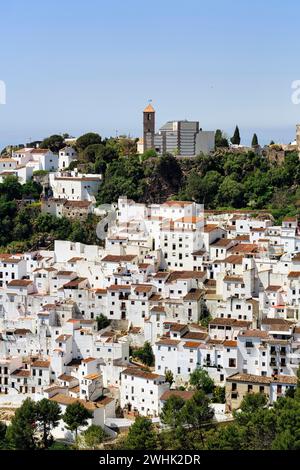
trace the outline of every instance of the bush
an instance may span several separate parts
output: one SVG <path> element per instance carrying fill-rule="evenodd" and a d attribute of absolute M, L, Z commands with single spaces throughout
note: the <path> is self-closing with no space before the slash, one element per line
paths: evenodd
<path fill-rule="evenodd" d="M 97 318 L 96 317 L 98 331 L 103 329 L 107 327 L 112 322 L 106 316 L 101 313 Z"/>
<path fill-rule="evenodd" d="M 141 361 L 146 365 L 150 367 L 154 365 L 155 359 L 155 357 L 150 343 L 149 342 L 145 342 L 143 347 L 138 349 L 135 351 L 133 351 L 133 357 L 137 358 Z"/>

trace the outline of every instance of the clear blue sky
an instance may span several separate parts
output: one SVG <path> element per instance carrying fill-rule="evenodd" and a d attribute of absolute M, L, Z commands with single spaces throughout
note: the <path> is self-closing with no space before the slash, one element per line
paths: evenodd
<path fill-rule="evenodd" d="M 68 132 L 76 136 L 92 129 L 103 135 L 114 135 L 117 129 L 120 133 L 141 134 L 141 112 L 150 97 L 156 110 L 158 126 L 171 119 L 188 119 L 199 120 L 203 129 L 221 128 L 232 135 L 235 124 L 239 124 L 243 140 L 247 142 L 256 130 L 261 142 L 267 142 L 272 138 L 279 141 L 293 140 L 295 123 L 300 122 L 300 107 L 291 103 L 291 82 L 300 78 L 299 29 L 300 3 L 296 0 L 241 0 L 216 0 L 212 1 L 190 0 L 152 0 L 148 2 L 139 0 L 43 0 L 15 0 L 1 3 L 0 54 L 0 79 L 7 83 L 7 105 L 0 105 L 0 145 L 42 138 L 52 133 Z"/>

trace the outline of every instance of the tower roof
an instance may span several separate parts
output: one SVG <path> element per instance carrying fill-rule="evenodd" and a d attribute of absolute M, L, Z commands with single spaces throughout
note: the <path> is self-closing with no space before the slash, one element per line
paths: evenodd
<path fill-rule="evenodd" d="M 152 113 L 150 112 L 154 113 L 155 111 L 151 104 L 149 104 L 144 110 L 143 112 L 146 113 Z"/>

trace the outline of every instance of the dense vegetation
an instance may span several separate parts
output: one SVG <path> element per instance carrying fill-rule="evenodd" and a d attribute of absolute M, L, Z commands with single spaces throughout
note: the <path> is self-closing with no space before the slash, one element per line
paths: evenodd
<path fill-rule="evenodd" d="M 286 450 L 300 450 L 300 382 L 295 391 L 290 392 L 284 397 L 280 397 L 272 407 L 267 407 L 267 397 L 263 394 L 247 394 L 243 399 L 240 410 L 233 413 L 233 421 L 229 423 L 218 424 L 213 420 L 214 414 L 211 404 L 210 395 L 204 390 L 207 385 L 204 373 L 197 378 L 201 380 L 194 380 L 196 391 L 192 398 L 185 401 L 181 398 L 173 395 L 166 401 L 161 414 L 162 429 L 158 430 L 147 417 L 139 417 L 131 428 L 125 440 L 121 440 L 114 448 L 144 450 L 148 449 L 167 450 Z"/>
<path fill-rule="evenodd" d="M 0 230 L 0 251 L 15 252 L 38 248 L 40 246 L 51 246 L 54 239 L 64 239 L 76 242 L 96 243 L 95 221 L 93 216 L 89 216 L 84 226 L 77 220 L 71 220 L 64 217 L 58 218 L 49 214 L 41 213 L 39 200 L 42 188 L 39 184 L 31 181 L 23 185 L 20 184 L 15 176 L 8 176 L 0 186 L 0 217 L 1 221 Z"/>
<path fill-rule="evenodd" d="M 95 424 L 87 427 L 88 421 L 93 415 L 79 402 L 75 402 L 67 406 L 64 414 L 62 414 L 59 404 L 45 398 L 37 402 L 27 398 L 17 410 L 8 426 L 4 423 L 0 421 L 0 449 L 27 450 L 47 449 L 52 450 L 66 450 L 74 448 L 95 449 L 101 444 L 106 437 L 104 430 Z M 58 426 L 61 419 L 65 422 L 66 428 L 72 432 L 75 439 L 73 445 L 67 445 L 54 441 L 52 431 Z M 85 427 L 87 428 L 78 436 L 78 431 Z"/>
<path fill-rule="evenodd" d="M 270 161 L 263 155 L 259 155 L 255 152 L 230 151 L 227 137 L 219 130 L 216 133 L 216 151 L 209 155 L 200 155 L 192 159 L 178 159 L 168 154 L 159 157 L 152 149 L 143 155 L 136 155 L 136 141 L 125 137 L 104 139 L 97 133 L 88 133 L 77 139 L 76 148 L 79 159 L 71 164 L 71 168 L 78 167 L 81 171 L 93 173 L 102 173 L 104 178 L 97 197 L 97 204 L 116 202 L 119 196 L 126 196 L 139 202 L 160 203 L 168 199 L 192 200 L 204 204 L 207 209 L 235 209 L 248 208 L 254 210 L 266 209 L 272 213 L 276 221 L 280 223 L 284 216 L 293 216 L 299 214 L 300 200 L 300 164 L 297 152 L 286 152 L 283 163 Z M 0 186 L 0 251 L 21 251 L 50 245 L 55 238 L 88 243 L 97 243 L 95 227 L 98 220 L 90 215 L 84 225 L 79 222 L 40 213 L 39 201 L 42 188 L 40 184 L 33 181 L 20 185 L 14 177 L 8 177 Z M 40 142 L 41 147 L 48 147 L 56 152 L 64 146 L 63 136 L 53 135 Z M 237 126 L 230 142 L 239 142 L 239 130 Z M 254 134 L 252 142 L 253 147 L 257 147 L 258 137 Z M 276 152 L 278 146 L 273 146 Z"/>
<path fill-rule="evenodd" d="M 103 140 L 96 134 L 88 134 L 78 139 L 77 144 L 79 155 L 77 164 L 87 171 L 104 173 L 104 182 L 97 197 L 98 203 L 114 203 L 122 194 L 139 202 L 162 202 L 169 198 L 191 200 L 205 204 L 206 208 L 217 209 L 232 209 L 247 208 L 255 210 L 267 209 L 279 220 L 286 215 L 297 215 L 300 197 L 300 165 L 297 152 L 286 152 L 283 163 L 270 161 L 265 156 L 253 151 L 230 151 L 227 139 L 219 129 L 216 134 L 216 151 L 209 155 L 200 155 L 193 159 L 178 159 L 168 154 L 159 157 L 151 150 L 140 156 L 136 155 L 135 142 L 125 138 Z M 240 144 L 239 130 L 237 126 L 230 142 Z M 251 142 L 254 149 L 259 144 L 255 133 Z M 273 146 L 275 151 L 280 149 Z"/>
<path fill-rule="evenodd" d="M 151 344 L 147 341 L 146 341 L 142 347 L 132 351 L 132 354 L 133 358 L 137 359 L 147 366 L 150 367 L 154 365 L 155 359 Z"/>
<path fill-rule="evenodd" d="M 181 192 L 182 197 L 203 203 L 209 208 L 220 208 L 224 207 L 241 208 L 248 207 L 252 209 L 269 209 L 274 211 L 275 216 L 297 211 L 297 204 L 300 194 L 299 188 L 300 176 L 300 165 L 297 153 L 287 153 L 282 165 L 270 163 L 264 156 L 256 155 L 253 151 L 246 154 L 234 154 L 230 153 L 220 154 L 216 153 L 210 156 L 201 156 L 196 159 L 193 166 L 186 179 Z"/>
<path fill-rule="evenodd" d="M 138 417 L 126 436 L 121 435 L 117 441 L 107 445 L 114 449 L 153 450 L 294 450 L 300 450 L 300 368 L 298 372 L 298 381 L 296 389 L 289 389 L 284 397 L 280 397 L 272 406 L 268 406 L 268 398 L 262 393 L 250 393 L 245 396 L 238 411 L 233 412 L 233 421 L 219 424 L 214 420 L 213 402 L 224 402 L 224 389 L 213 384 L 206 371 L 200 370 L 199 374 L 192 374 L 190 378 L 190 386 L 195 392 L 188 401 L 172 394 L 166 401 L 160 414 L 161 426 L 157 428 L 147 417 Z M 91 416 L 90 412 L 79 402 L 68 405 L 63 416 L 58 404 L 45 398 L 36 403 L 28 397 L 17 410 L 9 426 L 0 421 L 0 449 L 14 449 L 25 450 L 67 448 L 53 441 L 52 432 L 62 419 L 75 438 L 75 442 L 72 448 L 95 449 L 106 439 L 105 433 L 98 426 L 92 425 L 79 434 L 83 427 L 86 427 Z"/>

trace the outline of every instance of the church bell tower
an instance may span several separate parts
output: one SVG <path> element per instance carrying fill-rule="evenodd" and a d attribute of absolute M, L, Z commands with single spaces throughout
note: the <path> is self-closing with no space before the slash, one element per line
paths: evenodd
<path fill-rule="evenodd" d="M 144 109 L 143 114 L 143 130 L 144 148 L 144 152 L 150 149 L 154 149 L 154 145 L 155 123 L 155 111 L 151 104 L 149 102 L 149 105 Z"/>

